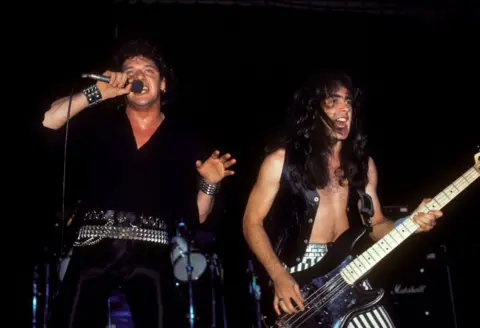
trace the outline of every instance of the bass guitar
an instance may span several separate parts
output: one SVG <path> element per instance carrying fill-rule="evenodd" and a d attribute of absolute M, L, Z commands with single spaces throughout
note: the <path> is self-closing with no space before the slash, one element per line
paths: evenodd
<path fill-rule="evenodd" d="M 292 314 L 284 314 L 277 316 L 271 304 L 272 311 L 268 314 L 263 316 L 263 326 L 270 328 L 288 328 L 313 327 L 345 328 L 351 319 L 374 306 L 382 299 L 384 293 L 382 289 L 374 290 L 365 290 L 359 286 L 359 282 L 384 258 L 415 232 L 419 227 L 412 219 L 417 213 L 441 209 L 480 177 L 480 152 L 474 155 L 474 165 L 451 184 L 444 189 L 429 202 L 419 208 L 382 238 L 375 243 L 362 253 L 354 258 L 351 254 L 353 249 L 360 239 L 367 234 L 366 228 L 349 229 L 341 235 L 320 262 L 305 270 L 291 274 L 299 285 L 304 301 L 305 310 Z"/>

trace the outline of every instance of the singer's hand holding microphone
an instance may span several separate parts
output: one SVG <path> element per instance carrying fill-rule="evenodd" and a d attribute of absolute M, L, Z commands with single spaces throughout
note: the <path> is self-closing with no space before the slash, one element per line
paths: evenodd
<path fill-rule="evenodd" d="M 45 117 L 42 123 L 45 127 L 52 129 L 58 129 L 64 125 L 68 116 L 73 117 L 81 111 L 86 108 L 104 100 L 131 93 L 141 93 L 144 87 L 143 81 L 139 80 L 130 81 L 126 73 L 106 71 L 103 75 L 93 74 L 82 74 L 83 78 L 93 79 L 97 81 L 95 85 L 91 85 L 80 92 L 81 97 L 63 97 L 53 102 L 49 110 L 45 113 Z"/>
<path fill-rule="evenodd" d="M 98 81 L 96 84 L 96 86 L 101 94 L 103 100 L 116 97 L 121 95 L 125 95 L 131 92 L 136 93 L 141 93 L 143 89 L 144 85 L 141 80 L 136 80 L 130 81 L 126 73 L 106 71 L 103 75 L 93 74 L 82 74 L 82 77 L 87 78 L 91 78 Z"/>
<path fill-rule="evenodd" d="M 131 90 L 133 84 L 129 83 L 127 85 L 128 79 L 127 73 L 106 71 L 103 74 L 104 77 L 108 77 L 109 81 L 105 81 L 99 80 L 96 84 L 102 96 L 102 99 L 107 99 L 112 98 L 123 95 L 130 94 Z"/>

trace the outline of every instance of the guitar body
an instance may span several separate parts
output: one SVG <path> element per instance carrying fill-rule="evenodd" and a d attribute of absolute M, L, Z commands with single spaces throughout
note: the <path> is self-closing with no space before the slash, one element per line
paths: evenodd
<path fill-rule="evenodd" d="M 416 232 L 419 226 L 413 219 L 415 214 L 432 210 L 440 210 L 476 180 L 480 178 L 480 152 L 474 155 L 475 164 L 451 184 L 444 189 L 436 196 L 419 208 L 366 250 L 354 258 L 354 250 L 366 232 L 365 228 L 348 229 L 335 241 L 334 245 L 318 263 L 308 269 L 292 274 L 299 285 L 303 297 L 305 310 L 292 314 L 284 314 L 277 316 L 273 308 L 274 288 L 266 288 L 262 298 L 264 318 L 263 323 L 265 327 L 306 328 L 320 327 L 337 328 L 345 328 L 351 318 L 367 310 L 377 304 L 383 296 L 383 290 L 373 291 L 364 291 L 356 285 L 364 275 L 368 274 L 372 268 L 410 236 Z"/>
<path fill-rule="evenodd" d="M 366 291 L 356 285 L 348 285 L 338 273 L 354 259 L 351 255 L 356 243 L 367 233 L 363 227 L 358 229 L 350 229 L 343 233 L 328 252 L 316 265 L 292 275 L 299 285 L 304 299 L 305 311 L 300 311 L 295 314 L 284 314 L 277 316 L 273 309 L 273 301 L 274 291 L 272 286 L 271 293 L 265 295 L 263 323 L 265 327 L 275 328 L 280 327 L 290 328 L 297 327 L 316 327 L 345 328 L 351 318 L 373 306 L 381 300 L 384 294 L 383 290 L 374 290 Z"/>

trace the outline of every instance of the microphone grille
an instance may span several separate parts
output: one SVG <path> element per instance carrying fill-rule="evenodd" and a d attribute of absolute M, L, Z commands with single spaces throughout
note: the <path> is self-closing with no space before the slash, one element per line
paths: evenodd
<path fill-rule="evenodd" d="M 143 82 L 139 80 L 133 80 L 132 83 L 131 92 L 138 93 L 139 93 L 143 90 L 143 86 L 144 86 Z"/>

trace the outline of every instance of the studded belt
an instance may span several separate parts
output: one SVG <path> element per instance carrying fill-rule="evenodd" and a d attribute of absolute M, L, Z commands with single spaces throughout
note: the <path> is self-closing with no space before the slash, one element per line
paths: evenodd
<path fill-rule="evenodd" d="M 294 266 L 290 268 L 284 264 L 284 267 L 291 273 L 302 271 L 307 269 L 319 262 L 327 253 L 330 247 L 330 243 L 328 244 L 308 244 L 303 257 L 301 258 L 297 258 L 298 263 Z"/>
<path fill-rule="evenodd" d="M 156 243 L 165 244 L 169 243 L 168 233 L 165 231 L 149 229 L 145 229 L 134 227 L 103 226 L 93 225 L 85 225 L 80 228 L 75 246 L 83 246 L 92 245 L 92 242 L 96 243 L 97 242 L 104 238 L 136 240 Z M 86 239 L 84 244 L 80 241 Z"/>
<path fill-rule="evenodd" d="M 87 212 L 86 211 L 83 221 L 86 224 L 93 224 L 91 225 L 109 223 L 118 226 L 134 226 L 140 228 L 148 229 L 152 229 L 167 230 L 167 224 L 161 219 L 157 217 L 153 216 L 148 216 L 143 214 L 139 214 L 132 212 L 118 211 L 112 210 L 100 211 L 92 210 Z"/>
<path fill-rule="evenodd" d="M 76 247 L 96 244 L 105 238 L 134 240 L 164 244 L 169 244 L 169 237 L 166 222 L 157 217 L 141 215 L 135 213 L 110 210 L 105 211 L 87 211 L 83 219 L 83 225 L 80 227 L 77 239 L 74 243 Z"/>
<path fill-rule="evenodd" d="M 305 250 L 304 259 L 308 258 L 319 259 L 326 255 L 330 246 L 327 244 L 309 244 Z"/>

